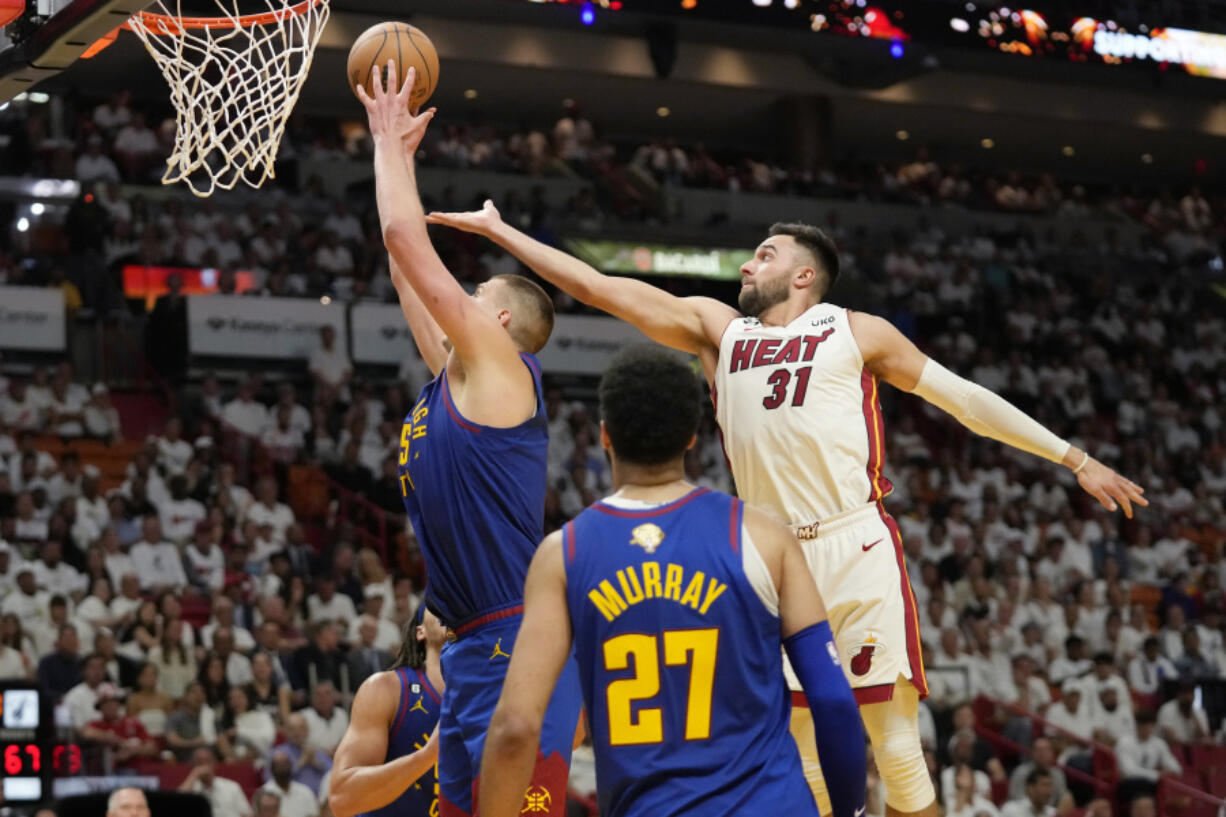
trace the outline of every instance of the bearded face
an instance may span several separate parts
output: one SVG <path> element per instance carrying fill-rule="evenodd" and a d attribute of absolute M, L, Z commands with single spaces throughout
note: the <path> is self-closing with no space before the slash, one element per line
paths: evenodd
<path fill-rule="evenodd" d="M 743 314 L 750 317 L 760 317 L 762 313 L 771 307 L 787 300 L 790 287 L 790 280 L 788 276 L 782 275 L 770 281 L 755 281 L 751 285 L 743 287 L 738 298 L 738 306 Z"/>

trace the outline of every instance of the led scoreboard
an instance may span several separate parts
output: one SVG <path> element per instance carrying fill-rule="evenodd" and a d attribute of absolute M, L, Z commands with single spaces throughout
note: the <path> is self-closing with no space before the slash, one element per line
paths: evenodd
<path fill-rule="evenodd" d="M 0 683 L 0 794 L 3 802 L 26 802 L 42 800 L 45 794 L 49 795 L 49 783 L 57 749 L 62 756 L 67 749 L 63 747 L 55 747 L 51 705 L 38 688 L 26 683 Z"/>

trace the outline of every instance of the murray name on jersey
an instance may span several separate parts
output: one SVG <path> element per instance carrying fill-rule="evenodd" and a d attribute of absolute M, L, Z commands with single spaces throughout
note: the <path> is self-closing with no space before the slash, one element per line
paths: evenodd
<path fill-rule="evenodd" d="M 650 599 L 667 599 L 706 615 L 711 606 L 727 589 L 727 585 L 699 570 L 686 571 L 683 566 L 669 562 L 646 561 L 637 566 L 629 565 L 616 571 L 615 577 L 603 579 L 586 596 L 607 621 L 612 621 L 629 608 Z"/>

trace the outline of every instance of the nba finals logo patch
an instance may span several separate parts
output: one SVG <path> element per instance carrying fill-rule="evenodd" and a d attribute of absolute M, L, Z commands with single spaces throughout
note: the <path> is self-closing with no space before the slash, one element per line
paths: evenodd
<path fill-rule="evenodd" d="M 633 528 L 630 544 L 641 547 L 649 554 L 653 554 L 663 541 L 665 535 L 661 528 L 654 524 L 646 523 Z"/>
<path fill-rule="evenodd" d="M 864 641 L 853 646 L 849 652 L 850 659 L 850 668 L 853 675 L 860 676 L 867 675 L 870 671 L 873 658 L 879 652 L 884 652 L 885 646 L 878 638 L 876 634 L 870 633 Z"/>

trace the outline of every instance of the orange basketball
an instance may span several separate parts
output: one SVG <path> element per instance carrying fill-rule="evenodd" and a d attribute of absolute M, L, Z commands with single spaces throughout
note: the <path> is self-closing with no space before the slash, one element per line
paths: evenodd
<path fill-rule="evenodd" d="M 387 62 L 394 58 L 398 74 L 397 88 L 402 87 L 410 65 L 416 69 L 416 80 L 410 99 L 410 107 L 415 109 L 423 105 L 435 90 L 439 76 L 439 61 L 436 49 L 430 40 L 420 29 L 403 22 L 384 22 L 375 25 L 363 32 L 354 42 L 348 56 L 347 73 L 351 88 L 356 89 L 359 85 L 364 86 L 368 94 L 374 94 L 372 72 L 378 68 L 387 88 Z"/>

